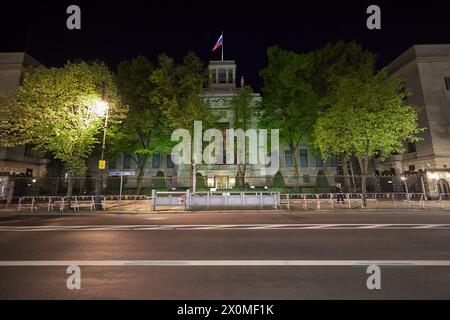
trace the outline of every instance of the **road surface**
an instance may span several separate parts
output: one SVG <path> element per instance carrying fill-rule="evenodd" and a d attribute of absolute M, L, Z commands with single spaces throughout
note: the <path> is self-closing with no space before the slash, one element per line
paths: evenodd
<path fill-rule="evenodd" d="M 4 215 L 0 216 L 0 299 L 450 299 L 450 213 L 440 211 L 418 212 L 287 213 L 203 213 L 132 215 L 52 216 Z M 368 290 L 366 269 L 370 265 L 379 265 L 381 272 L 381 289 Z M 65 272 L 70 264 L 80 267 L 80 289 L 68 290 L 67 280 L 71 275 Z"/>

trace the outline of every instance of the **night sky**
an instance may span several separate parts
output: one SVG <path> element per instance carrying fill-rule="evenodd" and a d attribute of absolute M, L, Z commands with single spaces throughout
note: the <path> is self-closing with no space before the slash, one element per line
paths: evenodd
<path fill-rule="evenodd" d="M 378 53 L 380 66 L 384 66 L 414 44 L 437 43 L 450 43 L 450 1 L 421 1 L 421 5 L 414 1 L 323 1 L 317 0 L 309 2 L 299 0 L 291 1 L 176 1 L 82 1 L 74 0 L 69 2 L 63 1 L 35 1 L 31 4 L 17 1 L 12 4 L 2 3 L 0 9 L 0 51 L 25 51 L 28 38 L 27 52 L 48 66 L 60 66 L 68 60 L 79 58 L 86 60 L 98 59 L 107 62 L 114 70 L 118 62 L 142 54 L 153 60 L 162 52 L 179 59 L 192 49 L 204 62 L 220 59 L 220 51 L 210 52 L 223 29 L 225 59 L 235 59 L 238 65 L 238 77 L 244 75 L 247 83 L 257 90 L 263 84 L 257 73 L 266 65 L 266 48 L 272 45 L 299 52 L 304 52 L 319 48 L 329 41 L 346 40 L 357 40 L 365 49 Z M 380 5 L 382 12 L 382 30 L 369 31 L 366 27 L 366 8 L 371 4 Z M 71 4 L 80 5 L 82 14 L 82 29 L 71 31 L 66 28 L 66 7 Z"/>

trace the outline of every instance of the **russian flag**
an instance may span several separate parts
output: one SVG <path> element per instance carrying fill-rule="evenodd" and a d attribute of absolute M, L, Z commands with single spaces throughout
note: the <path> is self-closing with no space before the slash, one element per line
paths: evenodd
<path fill-rule="evenodd" d="M 223 33 L 219 38 L 217 42 L 212 50 L 213 51 L 214 51 L 218 48 L 223 45 Z"/>

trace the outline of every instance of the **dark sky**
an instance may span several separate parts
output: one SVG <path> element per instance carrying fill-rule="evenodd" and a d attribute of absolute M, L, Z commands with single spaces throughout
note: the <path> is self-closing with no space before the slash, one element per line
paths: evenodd
<path fill-rule="evenodd" d="M 258 90 L 262 83 L 257 74 L 266 64 L 265 52 L 268 46 L 275 45 L 299 52 L 304 52 L 319 48 L 327 42 L 341 39 L 358 41 L 367 49 L 379 54 L 379 65 L 383 66 L 414 44 L 433 43 L 450 43 L 450 1 L 413 1 L 334 1 L 314 0 L 307 2 L 303 0 L 241 1 L 135 1 L 128 0 L 116 1 L 34 1 L 30 3 L 15 0 L 12 4 L 2 3 L 0 9 L 0 51 L 24 51 L 28 37 L 28 48 L 27 52 L 48 66 L 58 66 L 69 60 L 79 58 L 87 60 L 96 59 L 104 60 L 113 68 L 122 60 L 142 54 L 154 59 L 162 52 L 179 59 L 190 50 L 197 53 L 205 63 L 209 60 L 220 59 L 220 50 L 210 53 L 223 28 L 225 59 L 235 59 L 238 65 L 238 76 L 244 75 L 248 83 Z M 66 7 L 71 4 L 80 5 L 82 14 L 82 30 L 70 32 L 66 27 Z M 380 5 L 382 12 L 382 30 L 372 32 L 366 28 L 366 8 L 371 4 Z"/>

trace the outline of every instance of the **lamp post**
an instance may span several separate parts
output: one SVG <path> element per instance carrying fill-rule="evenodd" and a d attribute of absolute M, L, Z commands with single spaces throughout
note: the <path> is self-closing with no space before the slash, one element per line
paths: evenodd
<path fill-rule="evenodd" d="M 95 209 L 101 209 L 101 201 L 100 196 L 103 184 L 103 171 L 106 167 L 106 163 L 104 158 L 105 156 L 106 136 L 108 121 L 109 111 L 109 107 L 107 103 L 100 100 L 95 102 L 95 111 L 98 117 L 104 116 L 105 118 L 103 129 L 103 138 L 101 152 L 101 157 L 98 164 L 98 170 L 99 168 L 95 189 Z"/>
<path fill-rule="evenodd" d="M 404 184 L 405 184 L 405 188 L 408 199 L 409 197 L 409 192 L 407 183 L 407 179 L 404 175 L 403 177 L 402 175 L 401 180 L 403 180 Z"/>

